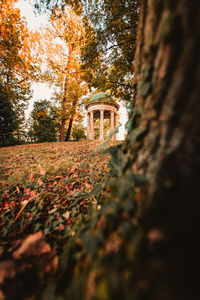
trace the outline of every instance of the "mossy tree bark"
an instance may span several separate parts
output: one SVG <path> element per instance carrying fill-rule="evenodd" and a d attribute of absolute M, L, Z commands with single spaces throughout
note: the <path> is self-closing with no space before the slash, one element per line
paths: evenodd
<path fill-rule="evenodd" d="M 199 212 L 197 208 L 200 197 L 200 188 L 198 176 L 200 169 L 200 98 L 200 2 L 187 0 L 168 1 L 158 0 L 144 0 L 141 10 L 138 34 L 138 40 L 135 61 L 135 102 L 132 106 L 129 124 L 129 132 L 123 150 L 127 160 L 123 173 L 123 177 L 130 171 L 139 174 L 145 174 L 148 184 L 141 187 L 135 184 L 136 196 L 138 206 L 137 215 L 140 220 L 144 235 L 140 252 L 141 257 L 138 284 L 143 295 L 150 299 L 171 299 L 196 299 L 198 273 L 197 260 L 199 251 L 197 247 L 199 220 Z"/>

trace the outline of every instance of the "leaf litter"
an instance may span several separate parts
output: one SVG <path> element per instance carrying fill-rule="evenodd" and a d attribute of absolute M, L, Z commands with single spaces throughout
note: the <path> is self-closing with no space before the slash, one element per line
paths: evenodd
<path fill-rule="evenodd" d="M 101 206 L 98 204 L 97 197 L 108 173 L 108 164 L 110 157 L 110 153 L 99 151 L 95 151 L 100 143 L 95 141 L 93 142 L 51 143 L 19 146 L 4 148 L 0 149 L 0 157 L 4 158 L 1 168 L 0 181 L 1 204 L 0 209 L 0 230 L 1 234 L 0 245 L 0 283 L 4 288 L 1 290 L 2 296 L 9 287 L 8 299 L 11 292 L 16 290 L 16 285 L 22 285 L 26 284 L 26 280 L 22 282 L 27 273 L 31 271 L 34 278 L 40 278 L 41 281 L 46 280 L 46 276 L 56 272 L 58 265 L 62 261 L 60 254 L 64 243 L 75 235 L 81 224 L 89 221 L 90 207 L 96 206 L 98 211 Z M 87 244 L 88 236 L 85 240 Z"/>

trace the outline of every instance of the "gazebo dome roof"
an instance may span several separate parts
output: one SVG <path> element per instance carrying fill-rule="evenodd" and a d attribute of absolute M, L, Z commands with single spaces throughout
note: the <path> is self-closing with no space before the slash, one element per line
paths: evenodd
<path fill-rule="evenodd" d="M 90 107 L 95 106 L 110 105 L 111 107 L 115 107 L 118 111 L 119 107 L 119 105 L 112 99 L 111 95 L 108 94 L 103 92 L 99 92 L 95 94 L 91 97 L 91 98 L 89 102 L 85 104 L 85 108 L 86 110 Z"/>
<path fill-rule="evenodd" d="M 92 102 L 96 101 L 101 102 L 101 101 L 104 102 L 108 101 L 109 102 L 114 102 L 109 94 L 103 92 L 99 92 L 95 94 L 94 94 L 90 100 L 90 102 Z"/>

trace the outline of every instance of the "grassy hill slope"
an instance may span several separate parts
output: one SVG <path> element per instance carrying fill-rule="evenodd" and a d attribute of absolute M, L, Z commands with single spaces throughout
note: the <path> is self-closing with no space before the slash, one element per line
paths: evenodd
<path fill-rule="evenodd" d="M 14 293 L 21 300 L 40 288 L 47 278 L 56 272 L 61 261 L 60 252 L 65 242 L 70 239 L 91 220 L 89 215 L 91 209 L 98 211 L 102 208 L 98 201 L 100 191 L 105 182 L 108 171 L 107 165 L 111 155 L 105 151 L 99 151 L 100 142 L 94 141 L 92 142 L 50 143 L 9 147 L 0 149 L 1 168 L 0 173 L 0 231 L 1 235 L 0 244 L 0 283 L 3 287 L 2 295 L 6 294 L 6 299 L 12 299 Z M 102 195 L 107 193 L 103 191 Z M 40 284 L 37 283 L 40 278 Z"/>

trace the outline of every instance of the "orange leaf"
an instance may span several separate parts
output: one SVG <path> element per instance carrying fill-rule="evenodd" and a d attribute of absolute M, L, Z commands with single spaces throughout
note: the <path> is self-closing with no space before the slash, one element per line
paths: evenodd
<path fill-rule="evenodd" d="M 23 240 L 21 245 L 18 249 L 14 251 L 12 255 L 14 258 L 15 259 L 19 259 L 22 257 L 40 256 L 41 255 L 46 254 L 51 252 L 51 248 L 49 244 L 46 243 L 43 236 L 41 231 L 38 232 L 33 234 L 31 234 Z"/>
<path fill-rule="evenodd" d="M 40 170 L 40 175 L 42 175 L 42 176 L 46 174 L 46 172 L 40 164 L 39 163 L 38 167 Z"/>
<path fill-rule="evenodd" d="M 29 203 L 30 199 L 29 200 L 25 202 L 25 203 L 15 218 L 14 221 L 15 222 L 19 217 L 27 205 Z"/>
<path fill-rule="evenodd" d="M 39 186 L 43 184 L 43 182 L 40 177 L 37 182 L 37 183 Z"/>

